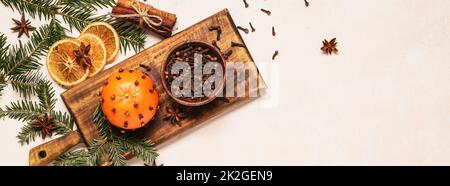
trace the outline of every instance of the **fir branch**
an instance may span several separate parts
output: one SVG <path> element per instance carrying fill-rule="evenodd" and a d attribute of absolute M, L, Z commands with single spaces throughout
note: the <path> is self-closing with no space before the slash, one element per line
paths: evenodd
<path fill-rule="evenodd" d="M 142 50 L 144 47 L 145 42 L 146 38 L 144 31 L 143 31 L 138 27 L 134 25 L 131 25 L 125 26 L 125 24 L 121 24 L 117 23 L 115 27 L 118 33 L 120 40 L 120 50 L 126 55 L 126 51 L 133 49 L 134 52 L 138 52 Z"/>
<path fill-rule="evenodd" d="M 107 142 L 109 141 L 103 140 L 95 140 L 94 138 L 90 144 L 92 145 L 88 148 L 89 154 L 89 161 L 91 165 L 97 165 L 101 160 L 107 152 Z"/>
<path fill-rule="evenodd" d="M 43 81 L 43 76 L 39 71 L 35 70 L 34 71 L 30 71 L 26 73 L 15 75 L 9 77 L 9 81 L 14 91 L 18 92 L 19 93 L 21 97 L 23 97 L 27 99 L 31 97 L 31 95 L 35 95 L 39 84 Z"/>
<path fill-rule="evenodd" d="M 112 141 L 109 146 L 108 155 L 110 162 L 112 166 L 123 166 L 127 165 L 127 160 L 125 156 L 124 155 L 126 152 L 126 146 L 122 145 L 121 141 Z"/>
<path fill-rule="evenodd" d="M 110 124 L 106 119 L 101 108 L 101 105 L 99 104 L 96 109 L 94 113 L 94 124 L 95 122 L 97 126 L 97 130 L 100 136 L 101 136 L 105 139 L 112 139 L 112 130 L 110 126 Z"/>
<path fill-rule="evenodd" d="M 0 36 L 0 97 L 2 96 L 2 92 L 3 90 L 7 85 L 7 78 L 5 74 L 4 73 L 4 69 L 3 69 L 1 64 L 5 64 L 6 62 L 7 56 L 7 52 L 9 45 L 7 45 L 7 38 L 2 33 Z"/>
<path fill-rule="evenodd" d="M 12 102 L 10 106 L 6 106 L 6 110 L 0 110 L 0 118 L 8 117 L 22 122 L 31 121 L 35 119 L 35 118 L 43 113 L 43 111 L 39 106 L 39 105 L 31 101 L 27 101 L 21 100 L 23 101 Z"/>
<path fill-rule="evenodd" d="M 11 103 L 11 106 L 7 106 L 5 110 L 0 109 L 0 118 L 8 117 L 14 119 L 24 122 L 28 122 L 21 130 L 17 136 L 21 145 L 28 144 L 33 141 L 34 141 L 36 136 L 41 136 L 41 131 L 33 129 L 31 125 L 36 121 L 36 118 L 43 115 L 47 112 L 49 112 L 50 117 L 56 126 L 56 129 L 54 130 L 55 134 L 59 135 L 63 135 L 69 132 L 73 131 L 74 123 L 73 119 L 66 113 L 59 111 L 47 111 L 38 104 L 31 101 L 20 101 Z M 54 95 L 49 94 L 50 98 L 44 100 L 53 100 Z"/>
<path fill-rule="evenodd" d="M 38 17 L 40 20 L 43 16 L 44 19 L 48 19 L 52 17 L 55 13 L 56 12 L 55 5 L 56 0 L 0 0 L 1 3 L 6 6 L 9 7 L 14 10 L 18 10 L 21 13 L 27 12 L 32 18 Z"/>
<path fill-rule="evenodd" d="M 2 63 L 6 62 L 7 51 L 9 47 L 9 45 L 7 43 L 7 37 L 5 35 L 1 34 L 0 37 L 0 63 Z M 0 69 L 1 72 L 3 70 L 1 69 Z"/>
<path fill-rule="evenodd" d="M 80 149 L 72 152 L 69 152 L 63 155 L 56 160 L 55 161 L 53 164 L 55 166 L 91 166 L 89 158 L 89 152 L 85 149 Z"/>
<path fill-rule="evenodd" d="M 65 38 L 69 37 L 65 34 L 66 31 L 70 31 L 70 30 L 65 28 L 62 24 L 61 21 L 55 18 L 52 18 L 50 25 L 50 26 L 52 30 L 52 32 L 56 33 L 60 36 L 57 37 L 61 37 L 59 39 Z M 56 41 L 52 41 L 51 40 L 52 44 L 57 41 L 55 40 Z"/>
<path fill-rule="evenodd" d="M 0 68 L 4 70 L 6 76 L 16 75 L 37 69 L 40 65 L 39 61 L 41 57 L 45 56 L 46 53 L 51 44 L 60 39 L 61 39 L 64 33 L 59 33 L 54 30 L 52 26 L 45 25 L 40 27 L 37 31 L 35 31 L 27 44 L 23 44 L 20 41 L 17 46 L 13 46 L 9 53 L 6 63 L 0 64 Z"/>
<path fill-rule="evenodd" d="M 61 0 L 61 3 L 66 6 L 73 6 L 80 5 L 83 7 L 91 7 L 96 9 L 97 10 L 103 8 L 107 8 L 111 7 L 115 4 L 115 0 Z"/>
<path fill-rule="evenodd" d="M 8 58 L 7 62 L 3 64 L 6 76 L 15 75 L 16 75 L 27 72 L 31 70 L 35 70 L 39 68 L 40 64 L 35 56 L 38 52 L 39 54 L 39 48 L 38 50 L 34 50 L 34 48 L 28 48 L 31 47 L 35 47 L 31 45 L 24 45 L 20 40 L 18 46 L 13 46 L 9 52 Z"/>
<path fill-rule="evenodd" d="M 64 113 L 60 111 L 52 111 L 51 115 L 54 122 L 57 127 L 54 132 L 58 135 L 63 135 L 69 132 L 73 131 L 74 125 L 74 121 L 72 117 L 68 114 L 64 112 Z"/>
<path fill-rule="evenodd" d="M 79 31 L 82 31 L 87 24 L 88 20 L 94 15 L 95 9 L 91 7 L 87 6 L 83 6 L 79 4 L 76 4 L 68 6 L 63 6 L 58 13 L 63 19 L 65 23 L 69 24 L 69 28 L 70 32 L 74 28 Z"/>
<path fill-rule="evenodd" d="M 16 137 L 19 139 L 19 143 L 23 146 L 23 145 L 28 144 L 33 141 L 35 141 L 36 137 L 42 136 L 41 135 L 40 131 L 34 129 L 31 125 L 32 124 L 31 122 L 22 127 L 20 132 L 19 133 Z"/>
<path fill-rule="evenodd" d="M 49 112 L 54 109 L 56 101 L 55 96 L 55 92 L 53 88 L 52 87 L 52 83 L 48 81 L 43 81 L 39 83 L 39 84 L 36 91 L 37 92 L 37 96 L 39 99 L 39 104 L 41 108 L 47 112 Z"/>
<path fill-rule="evenodd" d="M 150 141 L 150 140 L 144 138 L 126 137 L 121 137 L 120 136 L 119 141 L 124 148 L 131 152 L 131 154 L 135 156 L 146 163 L 150 163 L 154 162 L 159 155 L 153 145 Z"/>
<path fill-rule="evenodd" d="M 4 73 L 0 71 L 0 97 L 2 96 L 2 92 L 3 90 L 7 85 L 6 78 L 4 74 L 2 74 Z M 0 117 L 1 119 L 1 115 Z"/>

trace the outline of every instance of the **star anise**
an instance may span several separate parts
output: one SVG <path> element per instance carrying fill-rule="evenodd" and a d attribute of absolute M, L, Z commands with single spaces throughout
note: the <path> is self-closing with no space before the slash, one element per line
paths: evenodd
<path fill-rule="evenodd" d="M 30 31 L 34 31 L 36 28 L 32 26 L 31 27 L 31 22 L 29 20 L 25 19 L 25 15 L 23 13 L 21 19 L 21 20 L 12 19 L 16 25 L 15 27 L 11 28 L 11 30 L 18 32 L 19 32 L 18 36 L 19 38 L 24 34 L 28 37 L 29 37 L 29 33 Z"/>
<path fill-rule="evenodd" d="M 76 62 L 85 67 L 88 67 L 92 65 L 91 60 L 89 57 L 89 54 L 91 46 L 89 45 L 85 45 L 82 41 L 80 47 L 78 50 L 74 50 Z"/>
<path fill-rule="evenodd" d="M 57 128 L 53 120 L 47 115 L 49 114 L 45 114 L 42 116 L 37 116 L 34 123 L 31 125 L 34 130 L 42 132 L 41 133 L 42 140 L 43 138 L 44 140 L 47 136 L 51 137 L 53 135 L 53 131 Z"/>
<path fill-rule="evenodd" d="M 330 54 L 334 53 L 338 53 L 338 49 L 336 47 L 337 45 L 336 38 L 334 38 L 329 42 L 325 39 L 323 42 L 323 47 L 320 49 L 326 54 L 332 55 Z"/>
<path fill-rule="evenodd" d="M 175 106 L 171 107 L 166 107 L 166 114 L 163 119 L 164 120 L 169 121 L 173 124 L 181 125 L 181 119 L 182 121 L 185 117 L 186 119 L 186 114 L 185 114 L 181 111 L 179 107 Z"/>

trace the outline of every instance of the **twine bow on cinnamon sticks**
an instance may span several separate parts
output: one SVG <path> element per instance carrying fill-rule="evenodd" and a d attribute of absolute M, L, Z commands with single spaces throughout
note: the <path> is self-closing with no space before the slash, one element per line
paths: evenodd
<path fill-rule="evenodd" d="M 149 27 L 156 29 L 156 28 L 161 26 L 162 24 L 162 18 L 158 16 L 154 15 L 150 15 L 146 12 L 148 12 L 148 8 L 146 5 L 142 10 L 140 7 L 137 1 L 134 1 L 132 5 L 132 7 L 136 13 L 130 14 L 125 14 L 121 15 L 117 14 L 110 14 L 114 17 L 119 18 L 139 18 L 139 24 L 142 28 L 144 22 Z M 153 21 L 156 20 L 158 21 Z"/>
<path fill-rule="evenodd" d="M 116 6 L 113 7 L 111 15 L 112 17 L 126 19 L 134 23 L 139 24 L 140 27 L 148 29 L 164 37 L 170 37 L 172 34 L 172 30 L 177 18 L 175 14 L 173 14 L 157 9 L 150 5 L 142 3 L 137 0 L 118 0 Z"/>

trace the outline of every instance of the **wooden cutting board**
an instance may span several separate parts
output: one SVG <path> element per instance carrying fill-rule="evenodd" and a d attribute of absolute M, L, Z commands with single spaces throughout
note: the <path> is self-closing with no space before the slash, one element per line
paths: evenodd
<path fill-rule="evenodd" d="M 98 94 L 102 89 L 106 80 L 112 73 L 116 72 L 120 69 L 139 69 L 141 64 L 149 66 L 153 69 L 149 74 L 158 86 L 157 87 L 160 98 L 160 107 L 154 120 L 144 128 L 137 132 L 145 137 L 149 137 L 155 145 L 159 145 L 168 140 L 212 118 L 220 115 L 254 99 L 249 97 L 239 98 L 228 98 L 228 102 L 221 98 L 218 98 L 207 105 L 199 107 L 183 108 L 188 117 L 181 121 L 181 125 L 175 125 L 163 119 L 167 105 L 171 107 L 174 102 L 165 92 L 160 82 L 160 71 L 161 63 L 166 60 L 169 51 L 176 45 L 183 42 L 193 40 L 198 40 L 210 43 L 216 39 L 216 32 L 209 31 L 207 27 L 215 25 L 220 26 L 222 30 L 221 38 L 217 45 L 224 51 L 231 48 L 231 41 L 245 44 L 231 17 L 229 11 L 225 9 L 208 18 L 165 40 L 141 52 L 106 70 L 92 78 L 65 92 L 61 96 L 69 111 L 74 118 L 84 142 L 89 142 L 93 139 L 98 137 L 96 130 L 96 126 L 93 122 L 93 113 L 100 101 Z M 246 90 L 247 93 L 252 92 L 256 92 L 261 95 L 266 86 L 258 71 L 248 50 L 246 47 L 234 47 L 232 55 L 228 58 L 227 62 L 242 62 L 250 64 L 250 71 L 258 72 L 258 85 L 256 89 Z M 60 148 L 51 148 L 47 145 L 47 151 L 54 149 L 57 151 L 66 151 L 71 148 L 64 147 L 69 144 L 72 146 L 77 143 L 81 143 L 82 140 L 77 140 L 81 136 L 71 133 L 72 137 L 63 136 L 64 140 L 60 140 L 56 146 Z M 30 152 L 30 161 L 39 161 L 31 159 L 39 157 Z M 65 152 L 49 152 L 55 156 Z M 37 153 L 42 151 L 34 151 Z"/>

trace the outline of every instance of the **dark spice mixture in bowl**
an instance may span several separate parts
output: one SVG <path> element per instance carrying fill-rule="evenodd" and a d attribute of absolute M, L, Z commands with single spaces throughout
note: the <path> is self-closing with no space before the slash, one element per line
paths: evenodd
<path fill-rule="evenodd" d="M 205 105 L 214 100 L 217 96 L 221 94 L 224 87 L 226 77 L 225 68 L 226 64 L 225 59 L 223 55 L 219 49 L 207 43 L 200 41 L 188 41 L 190 42 L 185 42 L 176 46 L 170 51 L 166 61 L 162 64 L 161 71 L 161 81 L 164 89 L 170 97 L 171 97 L 178 103 L 182 105 L 189 106 L 200 106 Z M 209 96 L 205 95 L 202 90 L 202 95 L 195 97 L 193 91 L 204 88 L 201 86 L 194 87 L 194 79 L 198 78 L 197 80 L 201 78 L 202 85 L 212 76 L 217 72 L 213 72 L 212 74 L 204 74 L 200 77 L 194 76 L 194 58 L 195 54 L 202 54 L 202 69 L 207 63 L 212 62 L 216 62 L 221 65 L 222 71 L 223 73 L 221 81 L 217 84 L 212 82 L 212 88 L 213 92 Z M 177 98 L 172 92 L 171 86 L 173 81 L 180 76 L 181 73 L 175 75 L 171 73 L 172 66 L 178 62 L 185 62 L 190 65 L 191 75 L 191 96 L 187 97 L 183 96 Z M 183 90 L 183 85 L 179 88 Z"/>

